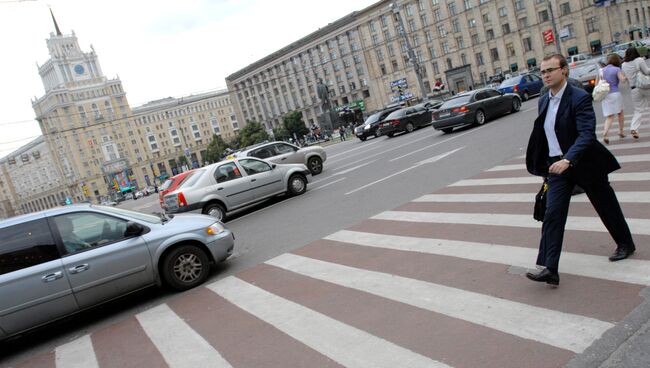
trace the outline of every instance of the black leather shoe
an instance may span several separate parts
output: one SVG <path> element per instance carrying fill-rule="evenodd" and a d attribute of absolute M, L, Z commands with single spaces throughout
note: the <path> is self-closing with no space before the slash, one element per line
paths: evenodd
<path fill-rule="evenodd" d="M 557 286 L 559 283 L 559 275 L 557 272 L 553 272 L 548 269 L 545 269 L 537 273 L 526 272 L 526 277 L 531 280 L 539 282 L 545 282 L 548 284 Z"/>
<path fill-rule="evenodd" d="M 620 247 L 616 249 L 616 250 L 609 258 L 609 260 L 613 262 L 625 259 L 627 258 L 635 252 L 635 248 L 624 247 Z"/>

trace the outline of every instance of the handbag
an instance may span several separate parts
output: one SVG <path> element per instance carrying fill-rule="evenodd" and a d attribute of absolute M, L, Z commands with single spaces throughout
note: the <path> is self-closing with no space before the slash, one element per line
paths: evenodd
<path fill-rule="evenodd" d="M 548 188 L 548 181 L 549 180 L 545 179 L 539 191 L 535 197 L 535 202 L 533 216 L 534 219 L 541 222 L 543 222 L 546 209 L 546 200 Z"/>
<path fill-rule="evenodd" d="M 602 68 L 599 70 L 598 81 L 592 93 L 592 96 L 595 101 L 599 102 L 605 99 L 609 93 L 610 89 L 610 84 L 604 79 L 603 72 Z"/>

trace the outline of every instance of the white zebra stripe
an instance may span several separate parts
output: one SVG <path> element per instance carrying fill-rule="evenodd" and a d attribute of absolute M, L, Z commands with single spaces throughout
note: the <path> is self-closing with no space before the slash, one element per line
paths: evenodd
<path fill-rule="evenodd" d="M 531 176 L 527 176 L 523 177 L 496 178 L 486 179 L 468 179 L 459 181 L 449 185 L 450 187 L 469 186 L 503 185 L 522 184 L 541 184 L 543 180 L 539 177 Z M 650 172 L 637 172 L 633 173 L 613 173 L 608 176 L 610 182 L 631 181 L 646 181 L 650 180 Z"/>
<path fill-rule="evenodd" d="M 350 267 L 291 254 L 284 254 L 265 263 L 310 277 L 372 294 L 484 326 L 520 337 L 540 342 L 579 353 L 589 346 L 613 325 L 596 319 L 552 310 L 436 284 L 389 274 Z"/>
<path fill-rule="evenodd" d="M 60 346 L 55 349 L 55 361 L 56 367 L 67 368 L 90 368 L 99 367 L 98 363 L 90 335 L 86 335 Z"/>
<path fill-rule="evenodd" d="M 616 157 L 619 163 L 626 163 L 641 162 L 650 161 L 650 154 L 643 154 L 639 155 L 624 155 Z M 510 165 L 502 165 L 496 166 L 490 169 L 486 170 L 491 172 L 496 171 L 526 170 L 526 164 L 512 164 Z"/>
<path fill-rule="evenodd" d="M 541 223 L 533 219 L 532 215 L 487 213 L 461 213 L 439 212 L 386 211 L 372 217 L 372 219 L 396 221 L 430 223 L 464 224 L 532 228 L 541 228 Z M 567 230 L 607 232 L 600 219 L 596 217 L 569 216 L 566 226 Z M 650 219 L 646 219 L 626 218 L 632 234 L 643 235 L 650 235 Z"/>
<path fill-rule="evenodd" d="M 147 335 L 162 355 L 169 366 L 173 368 L 189 368 L 202 367 L 231 368 L 230 364 L 201 336 L 188 325 L 164 303 L 158 306 L 136 315 L 137 319 Z"/>
<path fill-rule="evenodd" d="M 514 246 L 473 242 L 379 234 L 342 230 L 324 238 L 328 240 L 363 246 L 414 252 L 454 257 L 477 261 L 494 263 L 529 268 L 537 257 L 537 249 Z M 643 260 L 629 259 L 624 262 L 614 263 L 608 261 L 607 257 L 567 252 L 562 252 L 561 265 L 561 272 L 569 274 L 599 279 L 643 285 L 650 285 L 650 261 Z"/>
<path fill-rule="evenodd" d="M 240 308 L 257 317 L 306 345 L 346 367 L 383 367 L 387 368 L 402 367 L 450 367 L 445 364 L 421 355 L 317 312 L 296 303 L 273 294 L 235 277 L 229 276 L 206 287 Z"/>
<path fill-rule="evenodd" d="M 503 202 L 518 203 L 533 203 L 535 200 L 535 193 L 487 193 L 473 194 L 470 193 L 466 194 L 432 194 L 424 195 L 413 200 L 413 202 L 435 202 L 446 203 L 450 202 L 469 203 Z M 635 192 L 616 192 L 617 199 L 621 203 L 650 203 L 650 191 L 639 191 Z M 588 203 L 590 202 L 587 196 L 574 196 L 570 199 L 572 203 Z"/>

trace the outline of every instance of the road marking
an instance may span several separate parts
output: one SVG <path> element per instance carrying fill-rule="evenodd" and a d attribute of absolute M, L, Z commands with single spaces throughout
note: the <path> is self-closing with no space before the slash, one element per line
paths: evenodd
<path fill-rule="evenodd" d="M 60 346 L 55 349 L 55 361 L 57 367 L 66 368 L 88 368 L 99 367 L 98 363 L 90 335 L 86 335 Z"/>
<path fill-rule="evenodd" d="M 650 161 L 650 154 L 642 154 L 638 155 L 624 155 L 615 157 L 619 163 L 624 163 L 643 162 Z M 493 172 L 496 171 L 526 170 L 526 164 L 512 164 L 510 165 L 502 165 L 496 166 L 485 171 Z"/>
<path fill-rule="evenodd" d="M 536 341 L 578 353 L 582 352 L 614 324 L 579 315 L 565 313 L 437 284 L 374 271 L 370 271 L 290 254 L 284 254 L 265 263 L 310 277 L 365 292 L 396 301 L 484 326 L 516 336 Z"/>
<path fill-rule="evenodd" d="M 378 153 L 376 153 L 372 155 L 367 156 L 363 159 L 367 159 L 371 158 L 402 148 L 406 146 L 412 145 L 414 143 L 421 141 L 421 140 L 430 139 L 432 138 L 433 134 L 426 134 L 426 135 L 422 137 L 397 146 L 390 149 L 384 150 Z"/>
<path fill-rule="evenodd" d="M 459 202 L 464 203 L 505 202 L 532 203 L 535 201 L 535 193 L 482 193 L 480 194 L 434 194 L 424 195 L 413 200 L 413 202 Z M 650 191 L 638 191 L 636 192 L 617 192 L 616 195 L 619 202 L 624 203 L 650 203 Z M 571 203 L 590 203 L 589 199 L 585 196 L 575 196 L 571 198 Z"/>
<path fill-rule="evenodd" d="M 389 179 L 395 176 L 416 168 L 424 164 L 428 163 L 432 163 L 437 161 L 460 150 L 464 148 L 464 146 L 443 154 L 435 156 L 431 158 L 421 161 L 410 167 L 403 170 L 397 172 L 388 176 L 365 185 L 344 194 L 348 195 L 356 192 Z"/>
<path fill-rule="evenodd" d="M 354 245 L 454 257 L 476 261 L 494 263 L 529 268 L 537 257 L 538 249 L 514 246 L 473 242 L 379 234 L 342 230 L 328 236 L 323 239 Z M 563 273 L 599 279 L 643 285 L 650 285 L 650 261 L 643 260 L 629 259 L 622 263 L 611 263 L 607 257 L 567 252 L 563 252 L 561 261 Z M 606 268 L 607 272 L 603 272 Z"/>
<path fill-rule="evenodd" d="M 540 177 L 530 176 L 528 177 L 493 178 L 491 179 L 468 179 L 459 181 L 449 185 L 450 187 L 473 186 L 500 185 L 525 184 L 541 184 L 542 180 Z M 609 182 L 630 181 L 646 181 L 650 180 L 650 173 L 646 172 L 637 172 L 633 173 L 615 173 L 609 174 Z"/>
<path fill-rule="evenodd" d="M 485 127 L 486 126 L 482 126 L 474 129 L 457 135 L 436 143 L 411 152 L 401 156 L 389 160 L 389 162 L 393 162 L 405 157 L 406 157 L 419 152 L 423 150 L 428 149 L 447 142 L 452 140 L 474 132 L 480 129 Z"/>
<path fill-rule="evenodd" d="M 346 324 L 296 303 L 278 296 L 232 276 L 206 286 L 208 288 L 238 307 L 271 325 L 295 339 L 344 366 L 349 367 L 384 367 L 388 368 L 401 367 L 450 367 L 441 363 Z"/>
<path fill-rule="evenodd" d="M 338 172 L 338 171 L 331 175 L 333 176 L 346 174 L 347 173 L 355 170 L 372 163 L 376 161 L 377 160 L 373 160 L 362 164 L 348 169 Z"/>
<path fill-rule="evenodd" d="M 372 142 L 368 144 L 364 144 L 363 146 L 358 147 L 345 151 L 332 155 L 328 155 L 327 159 L 331 159 L 338 156 L 345 155 L 346 155 L 351 152 L 364 148 L 366 148 L 379 143 L 379 141 L 375 141 L 377 142 Z"/>
<path fill-rule="evenodd" d="M 317 190 L 322 189 L 331 185 L 337 183 L 346 179 L 347 178 L 343 177 L 323 185 L 318 187 L 316 187 L 310 190 L 310 192 L 316 191 Z"/>
<path fill-rule="evenodd" d="M 524 112 L 528 112 L 534 110 L 538 109 L 536 108 L 538 107 L 534 107 L 521 111 Z"/>
<path fill-rule="evenodd" d="M 512 227 L 535 228 L 541 228 L 542 223 L 533 219 L 532 215 L 508 214 L 486 213 L 460 213 L 438 212 L 386 211 L 372 217 L 372 219 L 396 221 L 428 223 L 437 223 L 479 225 Z M 566 230 L 608 232 L 599 217 L 569 216 L 566 225 Z M 650 235 L 650 219 L 626 218 L 632 234 L 643 235 Z"/>
<path fill-rule="evenodd" d="M 147 335 L 162 355 L 171 368 L 218 367 L 228 368 L 232 366 L 201 336 L 188 325 L 165 304 L 161 305 L 135 315 Z"/>

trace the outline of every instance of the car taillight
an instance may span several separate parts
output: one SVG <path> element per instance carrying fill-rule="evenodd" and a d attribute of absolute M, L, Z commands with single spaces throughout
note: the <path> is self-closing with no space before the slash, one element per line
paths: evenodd
<path fill-rule="evenodd" d="M 178 201 L 178 205 L 179 207 L 183 206 L 187 206 L 187 203 L 185 198 L 182 192 L 179 192 L 177 196 Z"/>
<path fill-rule="evenodd" d="M 392 125 L 397 125 L 401 122 L 398 120 L 394 120 L 390 122 Z"/>
<path fill-rule="evenodd" d="M 513 91 L 516 92 L 518 91 L 518 87 L 516 84 L 513 88 Z"/>
<path fill-rule="evenodd" d="M 596 81 L 595 79 L 591 79 L 590 81 L 589 79 L 589 84 L 591 85 L 595 85 Z"/>
<path fill-rule="evenodd" d="M 466 105 L 461 107 L 452 109 L 451 111 L 452 113 L 467 112 L 469 110 Z"/>

